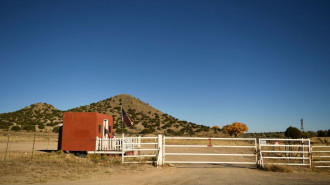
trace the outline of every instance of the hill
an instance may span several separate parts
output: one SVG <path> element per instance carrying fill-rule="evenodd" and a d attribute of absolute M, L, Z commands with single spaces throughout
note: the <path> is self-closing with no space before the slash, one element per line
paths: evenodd
<path fill-rule="evenodd" d="M 44 103 L 36 103 L 14 112 L 0 114 L 0 128 L 2 129 L 25 130 L 29 131 L 42 130 L 52 129 L 53 127 L 58 125 L 62 123 L 63 112 L 55 108 L 52 105 Z M 14 127 L 15 129 L 11 128 Z"/>
<path fill-rule="evenodd" d="M 134 126 L 127 128 L 124 124 L 124 132 L 130 134 L 155 134 L 160 133 L 170 135 L 189 135 L 213 133 L 218 131 L 211 130 L 210 127 L 180 120 L 162 112 L 133 96 L 125 94 L 121 94 L 89 105 L 82 106 L 67 110 L 69 112 L 95 112 L 113 115 L 114 119 L 114 129 L 116 133 L 122 133 L 121 122 L 121 108 L 122 106 L 134 122 Z M 38 104 L 33 104 L 22 109 L 14 112 L 0 114 L 0 129 L 25 130 L 32 131 L 36 130 L 47 131 L 52 129 L 62 123 L 63 111 L 57 109 L 52 105 L 44 103 L 36 103 Z"/>

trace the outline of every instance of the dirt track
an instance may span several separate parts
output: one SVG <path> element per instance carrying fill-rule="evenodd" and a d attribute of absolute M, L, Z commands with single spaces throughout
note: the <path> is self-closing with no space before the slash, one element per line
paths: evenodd
<path fill-rule="evenodd" d="M 102 177 L 98 178 L 96 177 L 86 180 L 80 180 L 72 182 L 50 183 L 48 184 L 54 184 L 58 185 L 67 184 L 107 184 L 126 185 L 135 184 L 140 185 L 155 184 L 159 185 L 176 184 L 182 184 L 186 185 L 199 184 L 207 185 L 220 184 L 269 184 L 314 184 L 330 184 L 330 175 L 305 173 L 290 173 L 268 172 L 253 168 L 245 167 L 236 167 L 225 165 L 177 165 L 179 166 L 160 168 L 148 167 L 145 170 L 127 174 L 112 174 L 108 177 Z"/>

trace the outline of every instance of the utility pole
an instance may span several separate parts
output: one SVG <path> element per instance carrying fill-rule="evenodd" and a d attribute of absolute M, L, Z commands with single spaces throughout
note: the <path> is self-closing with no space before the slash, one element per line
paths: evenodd
<path fill-rule="evenodd" d="M 304 132 L 303 119 L 303 118 L 300 119 L 301 125 L 301 131 Z"/>

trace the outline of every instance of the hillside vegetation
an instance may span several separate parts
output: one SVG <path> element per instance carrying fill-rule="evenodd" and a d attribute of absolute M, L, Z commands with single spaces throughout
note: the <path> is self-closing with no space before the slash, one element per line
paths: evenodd
<path fill-rule="evenodd" d="M 123 107 L 135 124 L 131 127 L 127 128 L 124 124 L 124 132 L 130 134 L 155 134 L 160 133 L 170 135 L 184 135 L 213 134 L 219 131 L 210 127 L 189 122 L 177 119 L 170 115 L 164 113 L 144 102 L 130 95 L 122 94 L 88 105 L 82 106 L 67 110 L 69 112 L 95 112 L 113 115 L 114 121 L 114 129 L 116 133 L 122 133 L 121 122 L 121 107 Z M 55 129 L 62 123 L 63 113 L 64 111 L 59 110 L 49 104 L 43 103 L 36 103 L 14 112 L 0 114 L 0 129 L 9 129 L 17 131 L 21 130 L 34 131 L 47 131 Z"/>

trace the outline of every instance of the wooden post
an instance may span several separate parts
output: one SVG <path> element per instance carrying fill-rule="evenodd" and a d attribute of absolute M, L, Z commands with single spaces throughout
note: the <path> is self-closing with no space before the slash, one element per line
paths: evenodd
<path fill-rule="evenodd" d="M 122 133 L 122 141 L 121 145 L 122 155 L 122 165 L 124 162 L 125 148 L 127 146 L 125 144 L 124 133 Z"/>
<path fill-rule="evenodd" d="M 35 141 L 36 133 L 34 133 L 33 147 L 32 150 L 31 160 L 32 162 L 34 151 Z"/>
<path fill-rule="evenodd" d="M 212 147 L 211 138 L 210 136 L 209 138 L 208 141 L 209 139 L 209 143 L 208 147 Z"/>
<path fill-rule="evenodd" d="M 158 134 L 158 148 L 157 163 L 157 169 L 159 165 L 163 165 L 164 164 L 163 161 L 163 145 L 162 140 L 163 142 L 162 137 L 162 135 L 160 134 Z"/>
<path fill-rule="evenodd" d="M 138 142 L 138 147 L 141 148 L 141 135 L 139 135 Z"/>
<path fill-rule="evenodd" d="M 7 154 L 8 150 L 9 140 L 9 133 L 8 136 L 7 143 L 5 156 L 4 161 L 6 161 Z"/>

